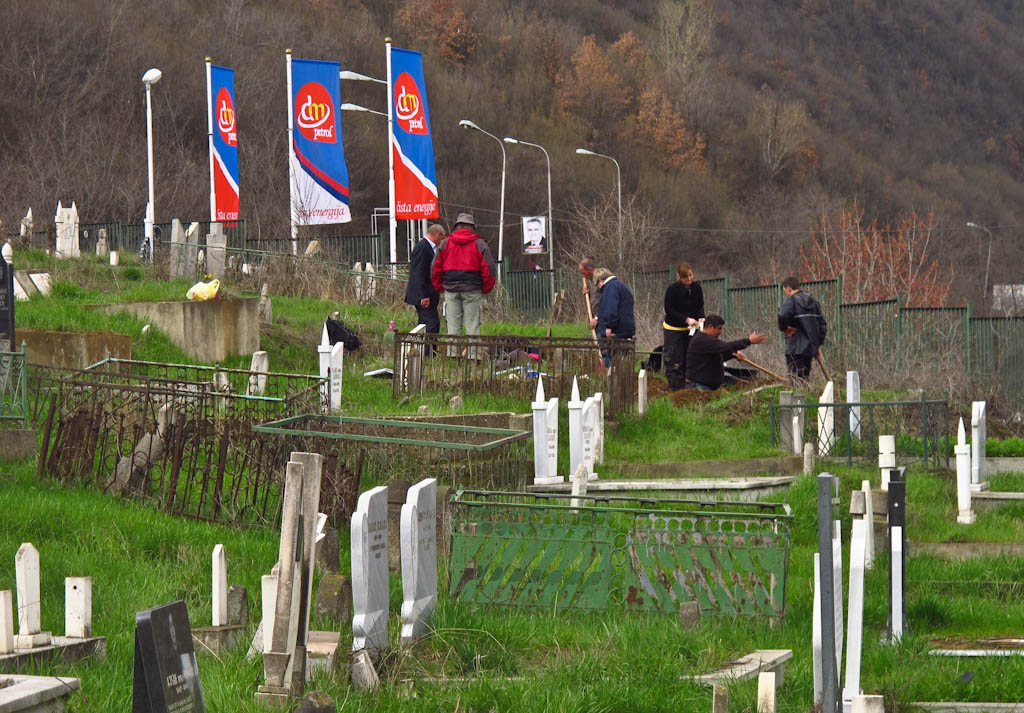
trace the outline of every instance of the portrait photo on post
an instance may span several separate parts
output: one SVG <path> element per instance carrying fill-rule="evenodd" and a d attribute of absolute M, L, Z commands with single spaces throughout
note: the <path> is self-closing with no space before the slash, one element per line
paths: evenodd
<path fill-rule="evenodd" d="M 545 254 L 547 251 L 546 232 L 546 216 L 524 216 L 522 219 L 524 254 Z"/>

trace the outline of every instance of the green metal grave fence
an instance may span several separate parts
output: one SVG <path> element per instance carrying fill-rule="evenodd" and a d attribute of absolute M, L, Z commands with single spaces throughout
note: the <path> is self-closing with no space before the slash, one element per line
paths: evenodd
<path fill-rule="evenodd" d="M 0 352 L 0 422 L 16 422 L 23 429 L 27 428 L 27 420 L 28 416 L 26 379 L 27 361 L 27 347 L 23 339 L 20 352 Z"/>
<path fill-rule="evenodd" d="M 681 603 L 696 601 L 703 615 L 781 618 L 785 610 L 785 589 L 789 555 L 791 518 L 780 504 L 600 497 L 460 491 L 453 498 L 449 587 L 452 597 L 461 602 L 479 605 L 550 609 L 635 611 L 677 614 Z"/>

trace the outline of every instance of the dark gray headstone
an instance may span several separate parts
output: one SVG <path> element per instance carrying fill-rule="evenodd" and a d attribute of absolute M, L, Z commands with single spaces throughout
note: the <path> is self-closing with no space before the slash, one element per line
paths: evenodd
<path fill-rule="evenodd" d="M 836 485 L 836 477 L 828 473 L 820 473 L 817 480 L 818 510 L 819 570 L 821 574 L 819 592 L 821 606 L 822 660 L 822 713 L 838 713 L 841 700 L 838 694 L 838 673 L 836 663 L 836 634 L 834 617 L 828 615 L 835 609 L 834 597 L 833 566 L 833 517 L 832 500 Z"/>
<path fill-rule="evenodd" d="M 15 302 L 13 285 L 14 281 L 14 267 L 4 259 L 0 259 L 0 344 L 4 343 L 8 345 L 0 350 L 7 351 L 12 351 L 16 348 L 15 333 Z"/>
<path fill-rule="evenodd" d="M 136 613 L 134 672 L 132 713 L 206 713 L 187 611 L 184 600 Z"/>

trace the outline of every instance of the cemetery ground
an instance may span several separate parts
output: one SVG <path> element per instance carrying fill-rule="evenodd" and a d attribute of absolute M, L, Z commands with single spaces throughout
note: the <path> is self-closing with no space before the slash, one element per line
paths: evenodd
<path fill-rule="evenodd" d="M 382 685 L 376 693 L 358 693 L 345 680 L 319 673 L 306 689 L 325 689 L 341 711 L 710 711 L 712 690 L 684 679 L 758 649 L 793 649 L 777 702 L 779 711 L 809 711 L 813 697 L 811 655 L 812 555 L 817 549 L 816 481 L 803 475 L 788 489 L 764 499 L 789 504 L 794 515 L 786 591 L 786 616 L 780 623 L 707 617 L 689 626 L 668 615 L 470 607 L 448 598 L 445 555 L 439 563 L 439 599 L 430 634 L 409 650 L 398 646 L 401 577 L 391 572 L 389 636 L 391 644 L 380 669 Z M 22 542 L 33 542 L 42 554 L 42 630 L 63 630 L 63 576 L 93 577 L 93 630 L 108 639 L 107 659 L 42 663 L 28 673 L 79 677 L 83 688 L 69 703 L 72 711 L 127 711 L 131 701 L 134 613 L 174 600 L 185 599 L 193 627 L 210 623 L 210 552 L 216 543 L 226 546 L 229 584 L 243 584 L 249 592 L 249 641 L 259 619 L 260 580 L 278 557 L 279 532 L 269 528 L 237 528 L 171 517 L 146 504 L 36 478 L 36 464 L 22 461 L 0 466 L 0 551 L 9 558 L 0 571 L 0 589 L 14 589 L 13 556 Z M 952 562 L 921 554 L 908 558 L 908 632 L 897 646 L 882 643 L 888 611 L 887 554 L 882 548 L 866 577 L 861 688 L 885 696 L 888 711 L 912 701 L 1024 701 L 1024 657 L 952 658 L 930 655 L 935 640 L 1020 637 L 1024 621 L 1024 559 L 1005 557 Z M 677 406 L 668 398 L 654 398 L 645 417 L 625 416 L 607 432 L 605 477 L 615 477 L 614 465 L 782 455 L 769 442 L 767 404 L 773 393 L 769 389 L 752 396 L 728 392 L 707 402 Z M 133 336 L 133 359 L 185 363 L 187 357 L 155 329 L 142 336 L 143 322 L 125 315 L 105 316 L 81 308 L 99 301 L 182 299 L 188 282 L 147 282 L 143 267 L 133 280 L 130 264 L 107 277 L 98 264 L 72 281 L 56 276 L 53 298 L 18 303 L 18 326 L 74 330 L 107 329 Z M 386 344 L 390 318 L 404 331 L 415 324 L 411 308 L 399 311 L 306 298 L 274 297 L 274 325 L 264 327 L 261 346 L 269 352 L 272 372 L 316 373 L 316 345 L 324 315 L 335 311 L 367 341 Z M 979 511 L 975 525 L 956 525 L 956 485 L 953 473 L 910 464 L 907 474 L 907 536 L 913 542 L 1024 542 L 1024 504 Z M 352 415 L 414 414 L 423 403 L 435 414 L 450 414 L 447 392 L 395 403 L 389 381 L 361 377 L 365 370 L 391 365 L 390 349 L 369 347 L 364 355 L 346 355 L 342 412 Z M 217 656 L 197 651 L 207 710 L 227 713 L 266 710 L 252 697 L 263 676 L 259 658 L 247 659 L 244 644 Z M 840 502 L 835 511 L 850 533 L 849 494 L 866 478 L 879 487 L 876 466 L 819 465 L 840 477 Z M 492 394 L 466 394 L 462 411 L 529 410 L 527 400 Z M 729 685 L 730 711 L 755 711 L 756 683 L 738 682 Z M 485 333 L 547 334 L 543 325 L 485 324 Z M 312 629 L 341 631 L 342 649 L 351 638 L 351 622 L 313 618 Z M 992 475 L 993 490 L 1024 490 L 1024 475 Z M 330 523 L 340 531 L 342 573 L 349 568 L 348 523 Z M 560 473 L 568 469 L 565 422 L 560 425 Z M 585 336 L 580 325 L 554 326 L 555 334 Z M 235 357 L 224 366 L 248 368 L 248 357 Z"/>

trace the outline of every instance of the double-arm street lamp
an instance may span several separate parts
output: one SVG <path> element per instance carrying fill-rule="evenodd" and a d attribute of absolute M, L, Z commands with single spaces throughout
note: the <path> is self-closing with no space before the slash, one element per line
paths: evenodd
<path fill-rule="evenodd" d="M 620 266 L 623 258 L 622 251 L 623 247 L 622 238 L 622 215 L 621 172 L 618 162 L 610 156 L 602 154 L 582 148 L 577 148 L 576 153 L 580 155 L 593 156 L 606 159 L 611 161 L 615 164 L 617 175 L 618 209 L 618 255 Z"/>
<path fill-rule="evenodd" d="M 537 144 L 508 137 L 504 137 L 503 142 L 511 144 L 519 144 L 527 146 L 531 146 L 539 149 L 544 153 L 547 164 L 548 225 L 548 241 L 549 269 L 553 270 L 553 258 L 554 254 L 553 235 L 553 216 L 551 182 L 551 166 L 549 154 L 543 147 Z"/>
<path fill-rule="evenodd" d="M 459 120 L 459 126 L 465 129 L 471 129 L 484 134 L 497 141 L 501 147 L 502 155 L 501 181 L 499 211 L 498 262 L 501 263 L 503 256 L 503 236 L 504 214 L 505 187 L 506 167 L 506 154 L 503 142 L 496 136 L 484 130 L 472 121 L 465 119 Z M 499 266 L 498 275 L 498 279 L 500 279 L 501 271 Z"/>

